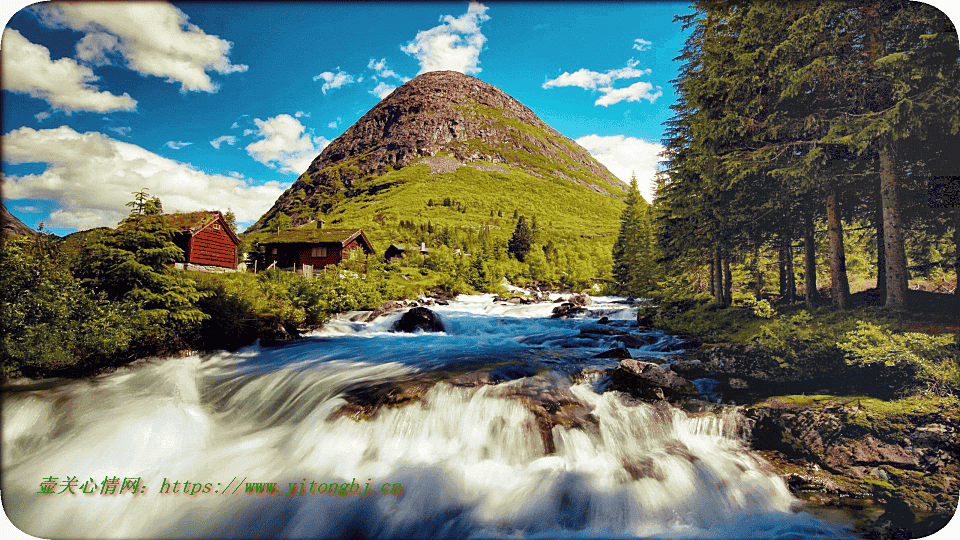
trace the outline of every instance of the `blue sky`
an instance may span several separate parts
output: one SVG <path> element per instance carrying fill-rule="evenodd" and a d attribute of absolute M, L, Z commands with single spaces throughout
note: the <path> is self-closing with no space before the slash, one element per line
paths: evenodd
<path fill-rule="evenodd" d="M 423 72 L 446 68 L 463 72 L 497 86 L 529 107 L 545 122 L 581 144 L 625 182 L 634 172 L 648 201 L 664 122 L 670 117 L 677 56 L 686 36 L 672 17 L 689 9 L 684 3 L 360 3 L 99 3 L 61 4 L 53 2 L 11 9 L 2 40 L 4 198 L 9 210 L 33 228 L 40 222 L 57 235 L 97 226 L 113 226 L 126 214 L 131 192 L 145 188 L 162 199 L 165 211 L 233 210 L 241 226 L 249 225 L 268 209 L 319 152 L 397 86 Z"/>

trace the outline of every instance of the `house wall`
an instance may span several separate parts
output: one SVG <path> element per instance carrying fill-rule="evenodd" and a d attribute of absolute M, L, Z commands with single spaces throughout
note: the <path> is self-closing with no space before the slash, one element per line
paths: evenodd
<path fill-rule="evenodd" d="M 301 265 L 305 264 L 312 265 L 317 269 L 330 265 L 340 264 L 343 254 L 339 245 L 325 245 L 320 247 L 327 247 L 327 257 L 312 257 L 311 253 L 313 246 L 300 246 L 298 260 Z"/>
<path fill-rule="evenodd" d="M 189 241 L 189 248 L 185 262 L 200 265 L 209 265 L 230 268 L 236 268 L 237 252 L 237 247 L 225 229 L 226 224 L 218 220 L 196 233 Z M 220 230 L 214 228 L 214 224 L 220 224 Z"/>

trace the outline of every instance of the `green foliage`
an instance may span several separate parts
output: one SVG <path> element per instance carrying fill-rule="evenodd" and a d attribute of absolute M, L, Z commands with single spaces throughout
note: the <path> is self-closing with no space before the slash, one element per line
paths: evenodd
<path fill-rule="evenodd" d="M 526 223 L 524 215 L 520 215 L 513 233 L 508 244 L 508 251 L 520 261 L 523 262 L 528 253 L 531 251 L 534 239 L 533 231 Z"/>
<path fill-rule="evenodd" d="M 56 239 L 42 235 L 34 239 L 23 237 L 11 239 L 0 248 L 0 366 L 0 376 L 5 379 L 20 376 L 41 376 L 53 370 L 85 363 L 105 362 L 125 353 L 146 337 L 147 326 L 142 312 L 134 303 L 109 301 L 104 294 L 88 290 L 72 275 L 67 264 L 69 257 Z"/>
<path fill-rule="evenodd" d="M 911 367 L 916 371 L 928 390 L 937 395 L 947 395 L 960 388 L 960 356 L 955 342 L 956 338 L 952 334 L 930 335 L 916 332 L 896 333 L 886 327 L 866 321 L 857 321 L 857 328 L 844 334 L 837 345 L 845 354 L 847 364 L 859 366 L 881 365 L 890 368 L 901 369 Z"/>
<path fill-rule="evenodd" d="M 159 326 L 195 325 L 204 319 L 205 315 L 193 305 L 203 296 L 195 287 L 195 283 L 172 269 L 169 265 L 183 258 L 183 251 L 171 241 L 173 231 L 163 228 L 159 222 L 133 219 L 123 224 L 120 228 L 103 235 L 91 245 L 80 270 L 84 285 L 96 291 L 101 291 L 111 300 L 129 302 L 137 305 Z"/>

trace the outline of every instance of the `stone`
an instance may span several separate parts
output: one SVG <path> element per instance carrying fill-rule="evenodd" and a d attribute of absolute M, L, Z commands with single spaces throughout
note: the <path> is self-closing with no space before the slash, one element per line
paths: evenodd
<path fill-rule="evenodd" d="M 624 359 L 617 368 L 610 372 L 611 385 L 608 389 L 624 392 L 638 399 L 651 401 L 660 400 L 676 400 L 694 396 L 697 392 L 695 386 L 679 375 L 667 368 L 653 363 L 640 361 L 633 359 Z"/>
<path fill-rule="evenodd" d="M 395 332 L 413 332 L 418 330 L 426 332 L 441 332 L 445 331 L 440 319 L 437 314 L 425 307 L 415 307 L 404 313 L 399 320 L 395 322 L 391 330 Z"/>
<path fill-rule="evenodd" d="M 615 358 L 628 359 L 632 358 L 630 352 L 625 348 L 615 348 L 596 355 L 592 358 Z"/>

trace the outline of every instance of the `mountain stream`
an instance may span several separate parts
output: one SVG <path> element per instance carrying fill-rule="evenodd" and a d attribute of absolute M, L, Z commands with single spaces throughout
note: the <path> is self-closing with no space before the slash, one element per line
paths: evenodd
<path fill-rule="evenodd" d="M 389 331 L 400 312 L 363 323 L 341 318 L 302 339 L 275 347 L 250 346 L 234 353 L 142 360 L 116 372 L 78 381 L 41 381 L 7 386 L 2 411 L 2 494 L 9 519 L 25 532 L 44 538 L 132 538 L 557 537 L 732 538 L 832 538 L 850 536 L 842 527 L 805 513 L 777 474 L 744 443 L 748 427 L 733 407 L 695 415 L 664 403 L 643 403 L 606 389 L 602 370 L 617 366 L 618 360 L 593 356 L 620 345 L 609 336 L 579 332 L 604 315 L 612 328 L 629 330 L 637 311 L 619 298 L 598 297 L 577 318 L 549 319 L 554 303 L 513 305 L 485 296 L 462 296 L 445 306 L 433 306 L 446 332 L 404 334 Z M 653 343 L 630 351 L 634 358 L 669 362 L 673 353 L 657 352 L 677 340 L 657 332 L 640 332 Z"/>

